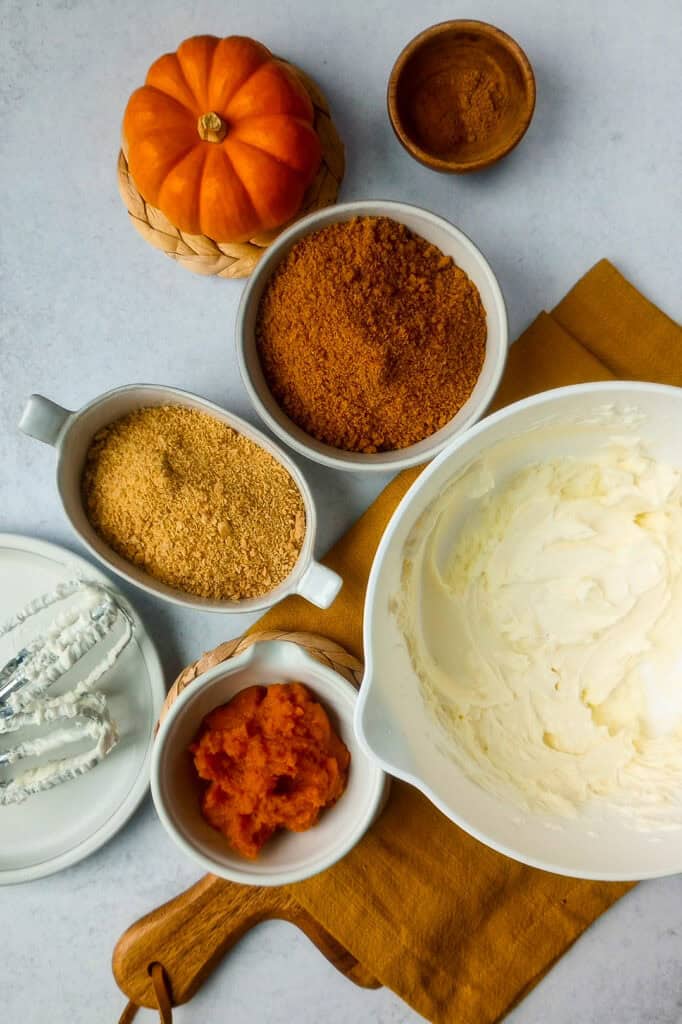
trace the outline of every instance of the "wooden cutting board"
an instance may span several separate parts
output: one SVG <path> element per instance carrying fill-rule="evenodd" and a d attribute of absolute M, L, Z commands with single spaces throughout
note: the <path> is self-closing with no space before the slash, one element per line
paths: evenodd
<path fill-rule="evenodd" d="M 129 999 L 138 1006 L 157 1007 L 157 999 L 151 973 L 152 964 L 161 964 L 171 1004 L 176 1005 L 187 1002 L 222 958 L 248 930 L 264 920 L 279 919 L 288 921 L 304 932 L 330 962 L 350 980 L 363 987 L 376 988 L 379 984 L 356 959 L 313 919 L 286 889 L 242 886 L 208 875 L 187 891 L 142 918 L 124 933 L 115 948 L 113 956 L 113 972 L 119 986 Z"/>

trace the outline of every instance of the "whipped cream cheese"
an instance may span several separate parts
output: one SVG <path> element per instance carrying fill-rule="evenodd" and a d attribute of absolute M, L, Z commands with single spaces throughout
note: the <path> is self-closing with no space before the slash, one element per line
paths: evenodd
<path fill-rule="evenodd" d="M 451 483 L 415 524 L 406 547 L 398 616 L 426 700 L 449 735 L 448 749 L 466 774 L 487 789 L 540 813 L 571 815 L 593 798 L 605 798 L 628 813 L 643 828 L 682 823 L 682 474 L 656 461 L 637 443 L 614 437 L 596 455 L 539 462 L 502 479 L 503 459 L 474 464 Z"/>

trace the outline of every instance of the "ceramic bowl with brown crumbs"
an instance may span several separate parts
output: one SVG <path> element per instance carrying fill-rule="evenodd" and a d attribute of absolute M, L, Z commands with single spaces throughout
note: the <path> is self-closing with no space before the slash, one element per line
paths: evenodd
<path fill-rule="evenodd" d="M 507 355 L 507 321 L 503 297 L 490 266 L 471 240 L 453 225 L 429 211 L 399 202 L 363 200 L 331 207 L 294 224 L 267 252 L 244 291 L 237 319 L 237 352 L 243 380 L 257 411 L 274 432 L 300 453 L 325 465 L 343 470 L 397 470 L 429 461 L 458 434 L 482 417 L 501 379 Z"/>

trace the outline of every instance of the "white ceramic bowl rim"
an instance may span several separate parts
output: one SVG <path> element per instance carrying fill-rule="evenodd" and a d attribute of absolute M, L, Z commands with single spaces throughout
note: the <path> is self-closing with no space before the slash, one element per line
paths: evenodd
<path fill-rule="evenodd" d="M 356 737 L 363 749 L 375 759 L 388 774 L 416 787 L 447 817 L 473 837 L 494 850 L 531 867 L 572 877 L 614 882 L 636 878 L 640 880 L 671 874 L 669 870 L 639 870 L 635 876 L 612 871 L 566 870 L 562 865 L 531 856 L 520 846 L 515 846 L 497 841 L 494 836 L 475 827 L 449 803 L 438 795 L 421 777 L 390 761 L 374 750 L 366 736 L 364 718 L 370 698 L 375 670 L 371 638 L 376 610 L 376 592 L 385 557 L 397 528 L 440 467 L 455 452 L 495 424 L 511 418 L 520 410 L 538 408 L 565 396 L 584 394 L 613 395 L 614 401 L 624 389 L 637 393 L 657 395 L 680 395 L 681 388 L 652 382 L 613 380 L 570 385 L 534 394 L 500 409 L 455 438 L 420 475 L 400 501 L 383 533 L 373 561 L 366 593 L 363 628 L 363 641 L 365 656 L 365 674 L 355 710 L 354 723 Z M 457 778 L 457 769 L 453 767 L 453 778 Z"/>
<path fill-rule="evenodd" d="M 395 471 L 427 462 L 447 446 L 453 438 L 484 415 L 497 390 L 504 371 L 508 349 L 508 330 L 506 308 L 500 287 L 489 263 L 481 251 L 465 233 L 441 216 L 415 205 L 391 200 L 372 199 L 336 204 L 314 212 L 297 221 L 281 234 L 260 259 L 244 290 L 238 310 L 236 328 L 237 355 L 243 382 L 256 410 L 272 431 L 291 448 L 314 461 L 332 468 L 360 472 Z M 475 262 L 492 300 L 486 313 L 493 312 L 500 337 L 494 349 L 488 344 L 482 376 L 488 364 L 491 368 L 488 384 L 479 396 L 473 394 L 445 427 L 415 445 L 392 451 L 369 454 L 344 451 L 318 441 L 293 423 L 270 395 L 270 404 L 278 410 L 274 414 L 261 396 L 269 390 L 266 383 L 255 384 L 246 356 L 247 322 L 260 299 L 264 283 L 294 242 L 316 229 L 334 221 L 344 221 L 360 215 L 393 217 L 397 222 L 407 215 L 440 229 L 454 239 L 462 250 Z M 453 421 L 459 417 L 459 422 L 453 436 Z M 491 336 L 489 323 L 488 342 Z"/>
<path fill-rule="evenodd" d="M 161 768 L 165 746 L 172 727 L 190 702 L 195 700 L 200 693 L 228 675 L 235 674 L 257 657 L 258 653 L 282 645 L 295 648 L 297 657 L 320 682 L 320 700 L 325 703 L 324 689 L 336 691 L 349 706 L 348 728 L 353 729 L 353 709 L 358 693 L 354 686 L 334 670 L 321 664 L 298 645 L 290 641 L 276 640 L 265 640 L 256 642 L 243 652 L 216 666 L 200 676 L 182 691 L 164 717 L 155 740 L 151 761 L 151 791 L 157 813 L 168 834 L 181 849 L 208 871 L 242 884 L 269 886 L 289 884 L 317 874 L 334 864 L 353 848 L 362 837 L 380 810 L 386 793 L 387 780 L 375 757 L 367 753 L 366 769 L 363 774 L 363 791 L 366 801 L 366 812 L 344 836 L 318 855 L 305 872 L 281 869 L 269 874 L 256 874 L 248 869 L 249 862 L 244 860 L 244 869 L 232 866 L 227 869 L 197 849 L 186 830 L 178 823 L 166 805 L 161 777 Z M 245 682 L 235 693 L 253 684 Z"/>

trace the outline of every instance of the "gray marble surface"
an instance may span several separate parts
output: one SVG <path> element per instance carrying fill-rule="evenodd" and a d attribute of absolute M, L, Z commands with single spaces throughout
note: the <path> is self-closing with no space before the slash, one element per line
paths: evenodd
<path fill-rule="evenodd" d="M 255 420 L 238 377 L 231 328 L 242 285 L 192 277 L 143 243 L 128 224 L 116 190 L 115 165 L 122 108 L 153 58 L 195 32 L 252 34 L 313 72 L 326 90 L 347 145 L 348 170 L 343 197 L 387 197 L 420 203 L 455 221 L 481 246 L 493 265 L 508 303 L 513 337 L 544 307 L 550 307 L 596 259 L 608 255 L 650 298 L 680 318 L 679 55 L 682 49 L 682 10 L 678 0 L 572 0 L 482 0 L 463 9 L 441 0 L 328 3 L 311 0 L 197 0 L 189 5 L 162 0 L 2 0 L 0 7 L 0 178 L 2 182 L 1 275 L 0 527 L 78 547 L 55 498 L 53 452 L 20 436 L 15 427 L 25 396 L 38 390 L 73 408 L 114 385 L 138 381 L 180 384 Z M 195 880 L 197 871 L 166 838 L 148 801 L 126 828 L 98 854 L 55 877 L 0 891 L 2 1024 L 114 1022 L 123 1005 L 108 968 L 113 942 L 130 922 Z M 527 50 L 538 76 L 538 106 L 528 137 L 504 163 L 486 173 L 458 179 L 437 176 L 410 160 L 392 136 L 385 112 L 385 85 L 391 64 L 406 40 L 427 25 L 458 14 L 492 21 L 512 33 Z M 682 1020 L 682 878 L 644 883 L 596 924 L 508 1019 L 516 1024 L 616 1022 L 620 1024 L 673 1024 Z M 419 1018 L 388 991 L 359 991 L 336 974 L 301 935 L 283 923 L 263 925 L 243 941 L 192 1003 L 177 1011 L 177 1021 L 304 1022 L 405 1024 Z M 134 596 L 159 645 L 170 678 L 185 661 L 245 627 L 245 620 L 179 612 Z M 320 550 L 328 547 L 380 488 L 382 484 L 305 465 L 321 509 Z"/>

